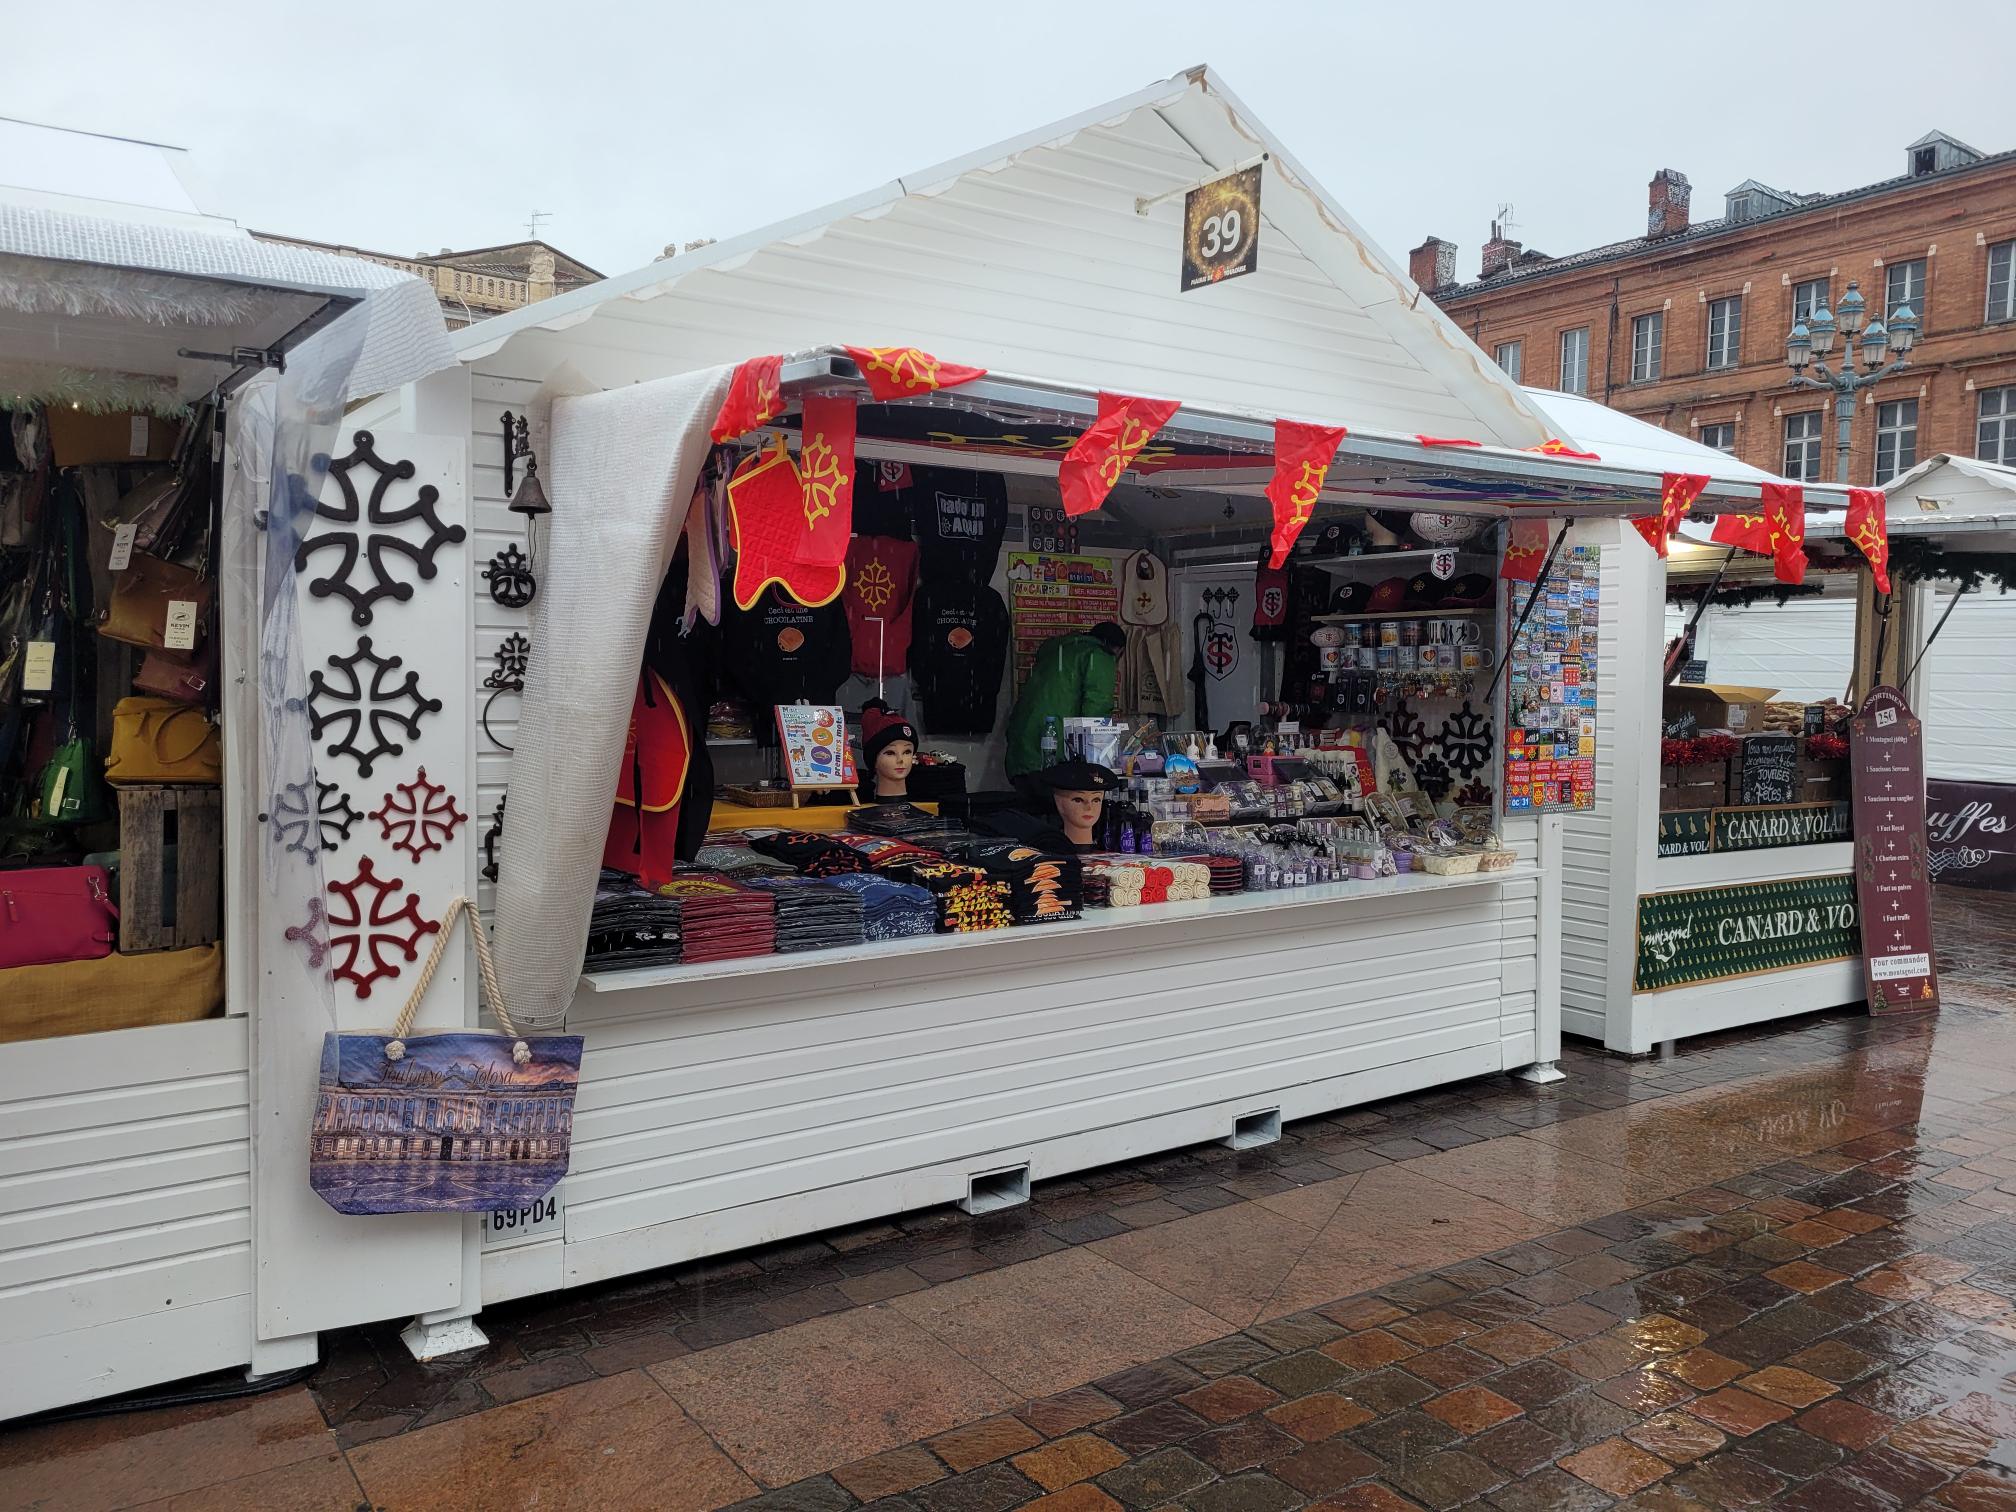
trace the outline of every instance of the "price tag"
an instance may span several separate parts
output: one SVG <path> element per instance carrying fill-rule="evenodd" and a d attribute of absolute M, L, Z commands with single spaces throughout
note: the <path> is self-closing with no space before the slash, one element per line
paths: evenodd
<path fill-rule="evenodd" d="M 53 689 L 55 645 L 54 641 L 29 641 L 26 646 L 23 692 L 47 692 Z"/>
<path fill-rule="evenodd" d="M 197 605 L 195 601 L 173 600 L 168 602 L 163 644 L 168 650 L 194 650 L 196 643 L 197 619 Z"/>
<path fill-rule="evenodd" d="M 148 416 L 136 414 L 129 418 L 129 454 L 134 457 L 145 457 L 149 451 L 150 431 L 150 422 Z"/>
<path fill-rule="evenodd" d="M 129 567 L 137 533 L 137 523 L 123 523 L 115 528 L 112 547 L 108 561 L 108 570 L 112 572 L 124 571 Z"/>

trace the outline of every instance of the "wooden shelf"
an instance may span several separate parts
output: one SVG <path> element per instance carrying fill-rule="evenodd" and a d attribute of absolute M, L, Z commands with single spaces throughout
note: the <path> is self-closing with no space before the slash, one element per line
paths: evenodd
<path fill-rule="evenodd" d="M 1343 570 L 1349 568 L 1378 569 L 1388 564 L 1419 563 L 1427 561 L 1444 551 L 1454 551 L 1460 571 L 1468 560 L 1472 570 L 1493 570 L 1497 559 L 1495 553 L 1461 548 L 1431 548 L 1361 554 L 1356 556 L 1317 558 L 1290 564 L 1316 567 L 1334 576 L 1346 575 Z M 1390 576 L 1402 574 L 1386 573 Z"/>
<path fill-rule="evenodd" d="M 1492 614 L 1496 606 L 1474 606 L 1476 607 L 1427 610 L 1402 610 L 1348 614 L 1322 614 L 1310 616 L 1315 622 L 1328 624 L 1368 623 L 1389 620 L 1422 620 L 1436 618 L 1469 617 Z"/>

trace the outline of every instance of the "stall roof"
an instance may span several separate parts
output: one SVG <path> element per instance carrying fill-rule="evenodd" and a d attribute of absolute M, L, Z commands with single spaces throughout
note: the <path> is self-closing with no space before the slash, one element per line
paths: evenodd
<path fill-rule="evenodd" d="M 1582 449 L 1597 453 L 1605 464 L 1651 472 L 1680 472 L 1707 476 L 1718 482 L 1752 484 L 1790 481 L 1721 452 L 1580 395 L 1529 387 L 1525 391 L 1529 399 L 1556 427 L 1556 434 L 1573 438 Z M 1818 489 L 1808 487 L 1809 508 L 1816 504 Z"/>
<path fill-rule="evenodd" d="M 1105 105 L 825 207 L 473 325 L 454 337 L 465 363 L 496 354 L 516 337 L 585 328 L 545 353 L 630 359 L 625 383 L 771 352 L 804 352 L 837 343 L 909 345 L 992 370 L 1400 433 L 1461 437 L 1517 449 L 1548 440 L 1546 424 L 1518 390 L 1328 196 L 1208 68 L 1199 67 Z M 1265 158 L 1257 271 L 1188 293 L 1178 287 L 1185 189 Z"/>
<path fill-rule="evenodd" d="M 1934 454 L 1886 483 L 1886 517 L 1891 534 L 1936 535 L 1949 547 L 2009 550 L 2008 540 L 1994 535 L 2016 530 L 2016 467 L 1950 454 Z M 1843 525 L 1831 522 L 1828 533 L 1839 534 Z M 1989 538 L 1972 542 L 1974 536 Z"/>
<path fill-rule="evenodd" d="M 371 263 L 260 242 L 228 220 L 203 212 L 190 194 L 172 148 L 1 120 L 0 140 L 11 153 L 47 153 L 34 173 L 0 163 L 0 393 L 45 391 L 67 385 L 90 391 L 79 375 L 98 378 L 119 407 L 174 409 L 252 363 L 211 360 L 189 354 L 285 351 L 351 309 L 363 306 L 364 344 L 349 387 L 352 395 L 382 391 L 454 363 L 444 324 L 429 288 L 413 276 Z M 76 169 L 71 193 L 59 193 L 51 162 Z"/>

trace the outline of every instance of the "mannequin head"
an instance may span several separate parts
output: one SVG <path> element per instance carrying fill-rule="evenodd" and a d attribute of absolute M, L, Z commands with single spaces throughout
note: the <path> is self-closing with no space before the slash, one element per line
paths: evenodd
<path fill-rule="evenodd" d="M 865 705 L 860 716 L 863 758 L 868 769 L 862 795 L 876 801 L 907 798 L 909 777 L 916 763 L 919 736 L 913 724 L 878 702 Z"/>
<path fill-rule="evenodd" d="M 1067 839 L 1075 845 L 1091 845 L 1103 814 L 1105 795 L 1102 791 L 1081 791 L 1058 789 L 1053 792 L 1053 800 L 1061 827 Z"/>
<path fill-rule="evenodd" d="M 878 798 L 906 796 L 910 772 L 915 765 L 916 747 L 909 739 L 895 738 L 883 745 L 874 758 L 873 778 L 875 794 Z"/>

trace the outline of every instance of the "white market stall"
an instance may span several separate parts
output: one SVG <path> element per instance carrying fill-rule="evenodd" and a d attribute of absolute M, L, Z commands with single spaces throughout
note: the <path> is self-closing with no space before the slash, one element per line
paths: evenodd
<path fill-rule="evenodd" d="M 438 1277 L 372 1276 L 371 1253 L 397 1263 L 403 1234 L 390 1228 L 361 1254 L 279 1258 L 271 1239 L 307 1191 L 298 1154 L 315 1088 L 311 1044 L 328 1024 L 321 985 L 278 951 L 315 859 L 274 844 L 262 772 L 300 748 L 260 688 L 301 646 L 261 605 L 264 542 L 293 527 L 285 478 L 315 476 L 307 461 L 343 400 L 421 376 L 451 359 L 438 310 L 420 283 L 374 265 L 265 245 L 191 202 L 159 149 L 0 122 L 9 168 L 30 170 L 28 188 L 0 188 L 0 600 L 29 584 L 26 657 L 14 642 L 0 671 L 0 747 L 58 823 L 10 822 L 0 892 L 7 894 L 0 991 L 0 1331 L 0 1419 L 236 1365 L 260 1375 L 313 1361 L 318 1327 L 454 1298 Z M 160 571 L 189 605 L 189 641 L 217 658 L 177 688 L 176 739 L 151 744 L 167 771 L 108 795 L 97 785 L 104 758 L 150 753 L 122 740 L 109 711 L 160 658 L 112 638 L 128 583 Z M 82 879 L 123 914 L 86 942 L 53 935 L 41 903 Z M 151 503 L 182 502 L 196 540 L 185 567 L 148 556 L 166 528 Z M 81 757 L 39 766 L 56 700 Z M 433 451 L 449 510 L 461 512 L 459 439 Z M 459 971 L 443 975 L 427 1005 L 430 1018 L 467 1012 Z M 63 530 L 72 574 L 54 586 L 35 564 Z M 358 1305 L 346 1276 L 409 1295 Z M 210 395 L 220 399 L 215 437 L 197 427 Z M 452 772 L 467 742 L 427 759 Z M 230 453 L 220 472 L 204 465 L 214 443 Z"/>
<path fill-rule="evenodd" d="M 1816 944 L 1785 948 L 1743 922 L 1749 914 L 1782 910 L 1794 897 L 1837 920 L 1851 919 L 1855 900 L 1844 759 L 1812 759 L 1796 734 L 1788 792 L 1744 791 L 1741 764 L 1727 753 L 1679 767 L 1662 764 L 1671 690 L 1663 669 L 1675 636 L 1691 627 L 1704 592 L 1756 603 L 1743 610 L 1708 609 L 1697 662 L 1681 681 L 1788 691 L 1797 703 L 1844 697 L 1857 651 L 1859 558 L 1837 542 L 1829 571 L 1819 544 L 1848 501 L 1836 487 L 1805 486 L 1811 588 L 1846 577 L 1819 597 L 1778 601 L 1771 559 L 1708 544 L 1708 525 L 1690 526 L 1662 560 L 1630 525 L 1605 526 L 1602 680 L 1610 693 L 1599 718 L 1602 781 L 1594 810 L 1566 817 L 1562 955 L 1562 1028 L 1624 1054 L 1645 1054 L 1664 1042 L 1863 999 L 1862 962 L 1847 924 Z M 1734 458 L 1579 399 L 1543 392 L 1534 399 L 1602 456 L 1756 487 L 1779 480 Z M 1735 694 L 1745 726 L 1723 742 L 1740 754 L 1763 725 L 1765 699 Z M 1692 961 L 1676 940 L 1720 929 L 1715 960 Z M 1696 720 L 1711 742 L 1728 715 L 1708 700 Z M 1695 519 L 1732 512 L 1709 493 L 1692 507 Z M 1835 665 L 1845 675 L 1826 687 Z"/>

